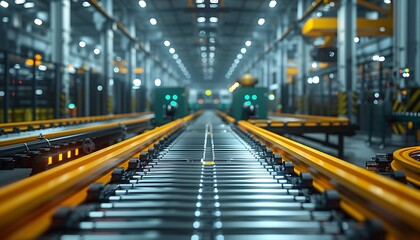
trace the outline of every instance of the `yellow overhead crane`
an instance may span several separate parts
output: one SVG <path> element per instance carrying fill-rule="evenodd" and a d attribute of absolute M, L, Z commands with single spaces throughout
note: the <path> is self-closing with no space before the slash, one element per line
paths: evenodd
<path fill-rule="evenodd" d="M 358 0 L 357 3 L 359 5 L 376 11 L 383 14 L 388 14 L 388 16 L 384 18 L 380 18 L 375 20 L 364 18 L 357 18 L 357 36 L 391 36 L 393 33 L 393 26 L 392 3 L 389 8 L 390 9 L 385 9 L 364 0 Z M 333 36 L 337 34 L 338 21 L 336 17 L 323 17 L 321 18 L 309 18 L 305 23 L 302 28 L 302 34 L 305 36 L 310 37 Z"/>

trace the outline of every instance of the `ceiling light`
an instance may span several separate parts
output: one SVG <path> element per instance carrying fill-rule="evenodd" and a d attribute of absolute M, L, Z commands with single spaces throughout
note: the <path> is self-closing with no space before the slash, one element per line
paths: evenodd
<path fill-rule="evenodd" d="M 154 83 L 155 85 L 155 86 L 159 87 L 161 84 L 161 80 L 159 79 L 155 79 Z"/>
<path fill-rule="evenodd" d="M 386 4 L 390 4 L 391 2 L 391 0 L 384 0 L 385 5 Z"/>
<path fill-rule="evenodd" d="M 315 69 L 318 67 L 318 64 L 314 62 L 314 63 L 311 64 L 311 67 Z"/>
<path fill-rule="evenodd" d="M 354 40 L 355 43 L 357 43 L 361 40 L 360 39 L 359 37 L 355 37 Z"/>
<path fill-rule="evenodd" d="M 90 3 L 86 1 L 85 0 L 82 4 L 83 7 L 89 7 L 90 5 Z"/>
<path fill-rule="evenodd" d="M 27 2 L 23 5 L 25 9 L 26 8 L 29 9 L 27 8 L 31 8 L 35 7 L 35 3 L 31 2 Z"/>
<path fill-rule="evenodd" d="M 258 25 L 263 25 L 265 23 L 265 19 L 264 18 L 260 18 L 258 21 Z"/>
<path fill-rule="evenodd" d="M 318 76 L 314 76 L 312 79 L 312 81 L 314 84 L 318 84 L 320 80 Z"/>
<path fill-rule="evenodd" d="M 147 5 L 145 1 L 144 0 L 140 0 L 138 3 L 141 8 L 145 8 Z"/>
<path fill-rule="evenodd" d="M 9 3 L 5 1 L 0 1 L 0 6 L 4 8 L 8 8 L 9 7 Z"/>
<path fill-rule="evenodd" d="M 238 54 L 237 57 L 237 59 L 242 59 L 243 57 L 243 55 L 242 54 Z"/>
<path fill-rule="evenodd" d="M 234 62 L 236 64 L 237 64 L 241 61 L 239 59 L 235 59 Z"/>
<path fill-rule="evenodd" d="M 202 59 L 203 58 L 207 57 L 207 53 L 206 52 L 202 52 L 201 55 Z"/>
<path fill-rule="evenodd" d="M 269 4 L 270 9 L 271 8 L 274 8 L 275 7 L 277 3 L 276 0 L 271 0 Z"/>
<path fill-rule="evenodd" d="M 15 4 L 20 5 L 18 4 L 23 4 L 27 1 L 25 0 L 15 0 Z"/>
<path fill-rule="evenodd" d="M 209 42 L 211 43 L 215 43 L 215 38 L 209 38 Z"/>
<path fill-rule="evenodd" d="M 133 85 L 136 87 L 140 87 L 141 85 L 141 80 L 139 79 L 134 79 L 133 81 Z"/>
<path fill-rule="evenodd" d="M 248 41 L 245 42 L 245 44 L 248 48 L 249 47 L 252 45 L 252 42 L 248 40 Z"/>
<path fill-rule="evenodd" d="M 173 60 L 174 58 L 175 60 L 179 58 L 179 55 L 178 54 L 174 54 L 173 56 Z"/>
<path fill-rule="evenodd" d="M 99 48 L 95 48 L 93 51 L 95 55 L 99 55 L 101 51 L 100 50 Z"/>
<path fill-rule="evenodd" d="M 242 48 L 241 51 L 242 54 L 245 54 L 247 50 L 245 49 L 247 48 Z"/>
<path fill-rule="evenodd" d="M 215 4 L 216 4 L 220 1 L 216 0 L 210 0 L 210 3 Z"/>
<path fill-rule="evenodd" d="M 210 17 L 209 21 L 210 19 L 210 22 L 215 23 L 219 22 L 218 21 L 218 18 L 216 17 Z"/>
<path fill-rule="evenodd" d="M 34 18 L 34 23 L 39 26 L 43 24 L 41 23 L 43 23 L 41 19 L 37 18 L 35 20 Z"/>
<path fill-rule="evenodd" d="M 182 62 L 182 60 L 181 59 L 177 59 L 176 63 L 177 62 L 179 64 L 183 63 Z"/>
<path fill-rule="evenodd" d="M 197 8 L 205 8 L 205 4 L 197 4 Z"/>
<path fill-rule="evenodd" d="M 169 51 L 172 55 L 173 54 L 175 53 L 175 49 L 174 48 L 170 48 Z"/>
<path fill-rule="evenodd" d="M 209 47 L 210 51 L 215 51 L 216 47 L 215 49 L 215 46 L 211 46 Z"/>
<path fill-rule="evenodd" d="M 157 24 L 157 20 L 154 18 L 150 18 L 150 24 L 155 25 Z"/>
<path fill-rule="evenodd" d="M 214 52 L 210 52 L 209 55 L 210 58 L 214 58 L 215 54 Z"/>
<path fill-rule="evenodd" d="M 202 23 L 203 23 L 207 20 L 206 19 L 205 17 L 198 17 L 197 20 L 197 22 Z"/>
<path fill-rule="evenodd" d="M 79 44 L 80 47 L 82 48 L 86 47 L 86 43 L 84 41 L 80 41 Z"/>
<path fill-rule="evenodd" d="M 200 4 L 204 3 L 204 0 L 196 0 L 197 5 L 198 4 Z"/>

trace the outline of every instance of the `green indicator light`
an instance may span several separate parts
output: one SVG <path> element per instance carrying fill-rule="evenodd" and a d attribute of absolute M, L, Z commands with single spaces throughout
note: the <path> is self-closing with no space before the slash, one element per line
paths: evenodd
<path fill-rule="evenodd" d="M 245 104 L 246 106 L 250 106 L 251 105 L 251 101 L 246 101 Z"/>
<path fill-rule="evenodd" d="M 175 101 L 171 101 L 170 104 L 171 106 L 175 107 L 177 104 L 177 102 Z"/>
<path fill-rule="evenodd" d="M 257 100 L 257 95 L 252 95 L 252 100 Z"/>
<path fill-rule="evenodd" d="M 69 103 L 68 106 L 69 109 L 73 109 L 77 106 L 73 103 Z"/>
<path fill-rule="evenodd" d="M 172 98 L 173 100 L 177 100 L 178 99 L 178 95 L 173 95 Z"/>
<path fill-rule="evenodd" d="M 244 98 L 245 100 L 249 100 L 250 98 L 250 96 L 248 94 L 244 96 Z"/>
<path fill-rule="evenodd" d="M 170 95 L 166 95 L 165 98 L 166 100 L 170 100 L 171 96 Z"/>
<path fill-rule="evenodd" d="M 282 107 L 282 104 L 278 104 L 277 108 L 278 106 L 278 109 L 282 109 L 283 105 Z"/>

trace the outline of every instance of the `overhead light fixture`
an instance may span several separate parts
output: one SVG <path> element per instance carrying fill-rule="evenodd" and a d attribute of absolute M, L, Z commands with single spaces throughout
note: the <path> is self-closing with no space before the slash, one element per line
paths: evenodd
<path fill-rule="evenodd" d="M 83 3 L 82 1 L 82 6 L 85 7 L 89 7 L 90 5 L 90 3 L 86 1 L 84 1 Z"/>
<path fill-rule="evenodd" d="M 179 65 L 180 63 L 181 65 L 182 61 L 181 59 L 177 59 L 176 61 Z"/>
<path fill-rule="evenodd" d="M 209 47 L 210 51 L 215 51 L 216 47 L 215 49 L 215 46 L 211 46 Z"/>
<path fill-rule="evenodd" d="M 167 47 L 171 45 L 170 41 L 166 40 L 165 42 L 164 40 L 164 45 Z"/>
<path fill-rule="evenodd" d="M 157 85 L 157 87 L 161 86 L 161 80 L 159 79 L 155 79 L 154 83 L 156 87 Z"/>
<path fill-rule="evenodd" d="M 355 43 L 357 43 L 361 40 L 360 39 L 359 37 L 355 37 L 354 40 Z"/>
<path fill-rule="evenodd" d="M 84 41 L 80 41 L 79 44 L 80 47 L 82 48 L 86 47 L 86 43 Z"/>
<path fill-rule="evenodd" d="M 139 88 L 141 85 L 142 84 L 141 79 L 134 79 L 133 82 L 133 86 Z"/>
<path fill-rule="evenodd" d="M 147 5 L 147 4 L 144 0 L 140 0 L 138 3 L 141 8 L 145 8 Z"/>
<path fill-rule="evenodd" d="M 9 7 L 9 3 L 5 1 L 0 1 L 0 6 L 4 8 L 8 8 Z"/>
<path fill-rule="evenodd" d="M 214 52 L 210 52 L 209 55 L 210 58 L 214 58 L 215 54 Z"/>
<path fill-rule="evenodd" d="M 173 54 L 175 53 L 175 49 L 174 48 L 170 48 L 169 51 L 172 55 Z"/>
<path fill-rule="evenodd" d="M 248 40 L 248 41 L 245 42 L 245 44 L 248 48 L 249 47 L 252 45 L 252 42 Z"/>
<path fill-rule="evenodd" d="M 211 5 L 212 4 L 216 4 L 219 3 L 219 0 L 210 0 Z"/>
<path fill-rule="evenodd" d="M 277 4 L 276 0 L 271 0 L 269 4 L 269 6 L 270 8 L 274 8 Z"/>
<path fill-rule="evenodd" d="M 206 20 L 206 18 L 204 17 L 198 17 L 197 20 L 198 23 L 204 23 Z"/>
<path fill-rule="evenodd" d="M 25 0 L 15 0 L 15 4 L 19 5 L 22 4 L 23 4 L 27 1 Z"/>
<path fill-rule="evenodd" d="M 247 52 L 246 48 L 241 48 L 241 53 L 244 54 Z"/>
<path fill-rule="evenodd" d="M 218 21 L 218 18 L 216 17 L 210 17 L 209 21 L 210 19 L 210 22 L 215 23 L 219 22 Z"/>
<path fill-rule="evenodd" d="M 258 21 L 258 25 L 263 25 L 265 23 L 265 19 L 264 18 L 260 18 Z"/>
<path fill-rule="evenodd" d="M 24 8 L 28 8 L 27 9 L 35 7 L 35 3 L 33 2 L 26 2 L 25 4 L 24 2 L 24 6 L 23 4 Z"/>
<path fill-rule="evenodd" d="M 237 56 L 237 60 L 238 58 L 239 60 L 243 58 L 243 55 L 242 54 L 238 54 Z"/>
<path fill-rule="evenodd" d="M 207 57 L 207 53 L 206 52 L 202 52 L 201 55 L 202 59 L 203 58 Z"/>
<path fill-rule="evenodd" d="M 315 69 L 318 67 L 318 64 L 315 62 L 311 64 L 311 67 Z"/>
<path fill-rule="evenodd" d="M 150 24 L 152 25 L 156 25 L 157 24 L 157 20 L 154 18 L 150 18 Z"/>
<path fill-rule="evenodd" d="M 174 58 L 175 60 L 179 58 L 179 55 L 178 54 L 174 54 L 173 56 L 173 60 Z"/>
<path fill-rule="evenodd" d="M 196 0 L 196 4 L 203 4 L 204 2 L 204 0 Z"/>
<path fill-rule="evenodd" d="M 207 49 L 207 47 L 205 46 L 201 46 L 200 49 L 202 51 L 206 51 Z"/>
<path fill-rule="evenodd" d="M 95 48 L 93 51 L 95 55 L 99 55 L 101 51 L 100 50 L 99 48 Z"/>
<path fill-rule="evenodd" d="M 41 23 L 43 23 L 41 19 L 37 18 L 35 20 L 34 18 L 34 23 L 39 26 L 43 24 Z"/>

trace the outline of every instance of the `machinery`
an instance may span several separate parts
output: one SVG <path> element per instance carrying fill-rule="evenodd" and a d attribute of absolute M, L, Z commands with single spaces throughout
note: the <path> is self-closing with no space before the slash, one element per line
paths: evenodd
<path fill-rule="evenodd" d="M 188 93 L 186 88 L 157 88 L 155 91 L 155 99 L 154 103 L 155 119 L 157 124 L 161 125 L 179 118 L 186 116 L 188 113 L 188 103 L 187 101 L 188 97 Z"/>
<path fill-rule="evenodd" d="M 268 92 L 267 88 L 257 87 L 253 87 L 258 81 L 254 76 L 249 74 L 245 74 L 237 81 L 240 85 L 233 93 L 233 99 L 231 107 L 231 112 L 233 117 L 238 120 L 255 119 L 267 119 L 267 96 Z"/>

